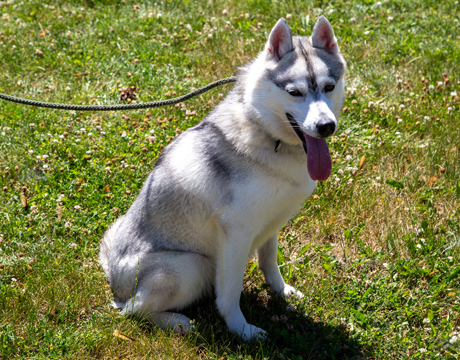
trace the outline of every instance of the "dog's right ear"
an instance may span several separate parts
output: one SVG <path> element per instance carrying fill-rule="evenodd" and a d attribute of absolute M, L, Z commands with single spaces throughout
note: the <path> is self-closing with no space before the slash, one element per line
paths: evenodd
<path fill-rule="evenodd" d="M 280 61 L 287 53 L 293 50 L 292 37 L 290 28 L 285 19 L 281 17 L 271 31 L 268 41 L 266 45 L 267 59 L 270 60 Z"/>

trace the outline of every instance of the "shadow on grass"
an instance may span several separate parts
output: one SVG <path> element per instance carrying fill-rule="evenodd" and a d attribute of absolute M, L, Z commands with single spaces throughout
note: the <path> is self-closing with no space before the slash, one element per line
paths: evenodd
<path fill-rule="evenodd" d="M 214 296 L 209 296 L 180 312 L 193 320 L 195 324 L 195 331 L 188 336 L 188 341 L 197 347 L 197 353 L 209 356 L 213 354 L 212 358 L 239 359 L 338 359 L 366 359 L 366 349 L 355 340 L 350 337 L 347 329 L 317 321 L 310 317 L 305 315 L 301 305 L 288 308 L 289 303 L 273 293 L 266 291 L 264 285 L 261 289 L 246 290 L 242 293 L 240 302 L 242 311 L 248 322 L 265 330 L 268 336 L 266 341 L 262 342 L 257 341 L 245 342 L 236 335 L 230 333 L 227 329 L 215 306 L 215 300 Z M 146 331 L 159 331 L 146 324 Z"/>

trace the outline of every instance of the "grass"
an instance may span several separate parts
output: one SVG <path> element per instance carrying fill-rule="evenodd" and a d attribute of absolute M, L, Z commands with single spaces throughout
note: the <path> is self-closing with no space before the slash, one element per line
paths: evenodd
<path fill-rule="evenodd" d="M 186 93 L 193 88 L 230 75 L 261 50 L 271 28 L 279 17 L 291 14 L 290 24 L 295 35 L 308 35 L 318 15 L 325 14 L 332 23 L 348 65 L 346 101 L 338 134 L 329 141 L 334 163 L 332 177 L 318 185 L 315 194 L 280 234 L 279 259 L 284 278 L 305 292 L 305 299 L 288 304 L 268 291 L 253 261 L 249 262 L 241 304 L 248 321 L 269 331 L 268 342 L 246 344 L 228 333 L 210 297 L 184 311 L 195 320 L 196 331 L 185 338 L 119 315 L 111 306 L 111 294 L 98 260 L 98 243 L 105 229 L 130 206 L 162 149 L 178 134 L 200 121 L 229 89 L 228 85 L 176 107 L 125 113 L 80 113 L 38 109 L 0 101 L 0 358 L 5 359 L 121 358 L 300 359 L 457 359 L 460 353 L 459 229 L 460 217 L 460 140 L 459 121 L 460 8 L 457 1 L 366 1 L 308 2 L 230 1 L 111 2 L 7 1 L 0 2 L 0 92 L 44 101 L 105 104 L 118 103 L 122 90 L 133 86 L 137 101 L 149 101 Z"/>

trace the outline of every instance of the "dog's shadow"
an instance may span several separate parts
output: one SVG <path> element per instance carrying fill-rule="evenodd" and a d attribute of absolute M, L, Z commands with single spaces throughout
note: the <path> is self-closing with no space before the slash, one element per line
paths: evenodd
<path fill-rule="evenodd" d="M 217 358 L 242 355 L 249 355 L 253 358 L 264 358 L 273 359 L 277 358 L 302 359 L 366 359 L 365 348 L 349 335 L 349 330 L 345 324 L 327 324 L 316 320 L 305 314 L 304 299 L 293 306 L 288 302 L 267 289 L 266 284 L 242 291 L 240 304 L 242 311 L 248 322 L 267 331 L 267 339 L 262 342 L 254 340 L 246 343 L 236 335 L 230 333 L 227 329 L 215 306 L 215 297 L 210 295 L 180 312 L 192 319 L 195 328 L 193 332 L 187 335 L 189 340 L 195 343 L 198 352 L 213 353 Z"/>

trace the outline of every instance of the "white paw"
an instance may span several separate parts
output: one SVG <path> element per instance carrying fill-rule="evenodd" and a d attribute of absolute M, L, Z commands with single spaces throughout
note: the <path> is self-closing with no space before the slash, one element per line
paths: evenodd
<path fill-rule="evenodd" d="M 244 324 L 241 328 L 237 329 L 231 329 L 229 330 L 235 333 L 236 333 L 245 341 L 257 340 L 262 341 L 266 340 L 266 331 L 260 328 L 250 324 Z"/>
<path fill-rule="evenodd" d="M 281 297 L 282 296 L 285 298 L 293 297 L 293 296 L 299 299 L 303 298 L 304 297 L 303 293 L 297 290 L 293 287 L 289 285 L 285 284 L 284 288 L 281 293 Z"/>

